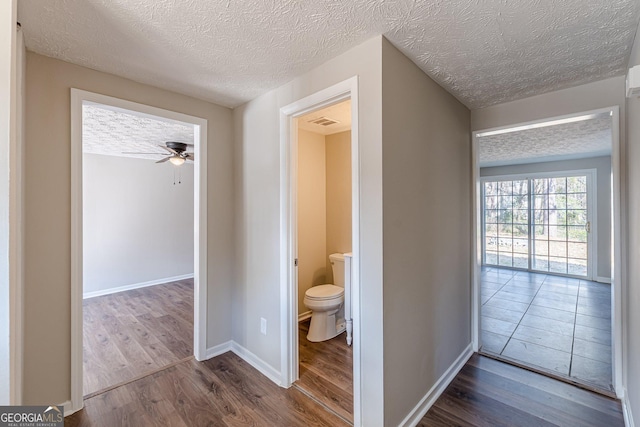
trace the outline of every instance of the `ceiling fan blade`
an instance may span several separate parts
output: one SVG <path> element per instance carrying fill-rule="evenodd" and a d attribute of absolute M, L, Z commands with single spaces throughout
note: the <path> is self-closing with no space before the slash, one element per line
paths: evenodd
<path fill-rule="evenodd" d="M 152 152 L 121 152 L 121 154 L 134 154 L 147 155 L 151 154 L 158 155 L 164 155 L 164 153 Z"/>
<path fill-rule="evenodd" d="M 172 149 L 162 145 L 157 145 L 173 155 L 178 155 L 180 154 L 176 151 Z"/>
<path fill-rule="evenodd" d="M 167 157 L 166 157 L 158 161 L 155 162 L 157 163 L 162 163 L 167 161 L 171 159 L 174 156 L 169 156 Z"/>
<path fill-rule="evenodd" d="M 195 156 L 194 153 L 185 153 L 185 157 L 190 160 L 194 161 L 195 160 Z"/>

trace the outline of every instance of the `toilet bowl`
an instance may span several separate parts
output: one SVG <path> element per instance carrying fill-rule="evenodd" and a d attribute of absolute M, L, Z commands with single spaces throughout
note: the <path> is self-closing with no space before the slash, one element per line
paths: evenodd
<path fill-rule="evenodd" d="M 304 303 L 306 307 L 312 311 L 311 322 L 307 339 L 312 342 L 318 342 L 328 340 L 340 334 L 345 330 L 344 311 L 344 258 L 343 254 L 331 254 L 329 258 L 331 261 L 335 284 L 326 284 L 314 286 L 309 289 L 305 292 Z"/>

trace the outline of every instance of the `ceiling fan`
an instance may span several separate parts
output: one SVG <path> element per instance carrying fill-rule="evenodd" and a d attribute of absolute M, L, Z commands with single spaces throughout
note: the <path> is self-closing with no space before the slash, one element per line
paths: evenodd
<path fill-rule="evenodd" d="M 188 146 L 193 146 L 193 144 L 189 144 L 181 142 L 167 141 L 164 146 L 162 144 L 157 146 L 168 152 L 170 155 L 160 160 L 156 161 L 156 163 L 162 163 L 168 161 L 177 166 L 184 164 L 186 160 L 195 161 L 194 153 L 186 151 Z M 151 153 L 129 152 L 123 152 L 123 154 L 151 154 L 160 155 L 165 153 L 157 153 L 159 152 Z"/>

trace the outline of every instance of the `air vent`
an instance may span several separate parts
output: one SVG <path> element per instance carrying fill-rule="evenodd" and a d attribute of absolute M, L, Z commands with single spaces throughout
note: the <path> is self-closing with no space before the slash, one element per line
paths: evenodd
<path fill-rule="evenodd" d="M 309 123 L 313 123 L 318 125 L 327 126 L 335 124 L 340 123 L 339 121 L 325 117 L 321 117 L 310 120 Z"/>

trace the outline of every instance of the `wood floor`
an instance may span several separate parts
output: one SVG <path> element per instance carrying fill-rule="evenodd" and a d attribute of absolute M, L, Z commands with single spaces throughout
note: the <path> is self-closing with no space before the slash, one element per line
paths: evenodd
<path fill-rule="evenodd" d="M 233 353 L 229 352 L 204 362 L 198 362 L 192 359 L 86 400 L 84 409 L 65 418 L 65 426 L 120 427 L 168 426 L 176 427 L 223 426 L 317 426 L 337 427 L 349 425 L 296 388 L 283 389 L 273 383 Z"/>
<path fill-rule="evenodd" d="M 624 426 L 622 411 L 620 402 L 557 380 L 485 357 L 475 354 L 467 363 L 421 421 L 419 426 L 469 426 L 480 427 L 515 426 L 526 427 L 557 426 L 606 427 Z"/>
<path fill-rule="evenodd" d="M 321 342 L 309 342 L 306 337 L 309 329 L 310 319 L 299 323 L 299 379 L 294 385 L 320 402 L 349 422 L 353 423 L 353 373 L 352 350 L 346 343 L 346 332 L 330 340 Z"/>
<path fill-rule="evenodd" d="M 193 355 L 193 279 L 174 282 L 87 299 L 83 301 L 83 375 L 84 381 L 82 393 L 86 396 L 140 376 L 177 362 Z"/>

